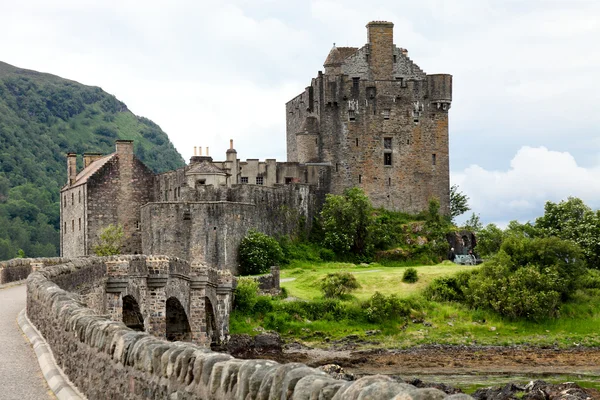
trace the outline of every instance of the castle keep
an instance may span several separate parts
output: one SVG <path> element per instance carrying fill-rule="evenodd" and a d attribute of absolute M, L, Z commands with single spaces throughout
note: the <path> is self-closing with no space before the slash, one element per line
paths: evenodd
<path fill-rule="evenodd" d="M 327 193 L 341 194 L 346 188 L 357 186 L 363 189 L 376 207 L 415 213 L 426 209 L 432 196 L 439 198 L 443 214 L 449 211 L 448 113 L 452 96 L 452 76 L 445 74 L 426 75 L 407 55 L 407 51 L 393 44 L 393 23 L 376 21 L 368 23 L 368 43 L 360 48 L 333 48 L 325 60 L 325 73 L 320 71 L 306 90 L 286 104 L 287 162 L 251 159 L 240 161 L 231 141 L 223 161 L 213 161 L 208 152 L 196 151 L 187 167 L 156 175 L 135 158 L 133 141 L 117 140 L 115 153 L 108 155 L 84 153 L 84 169 L 78 173 L 76 166 L 77 154 L 68 153 L 68 183 L 61 191 L 61 253 L 65 258 L 91 255 L 103 228 L 111 224 L 122 224 L 125 234 L 124 253 L 159 254 L 183 259 L 212 268 L 237 271 L 237 247 L 250 228 L 272 235 L 288 235 L 309 228 Z"/>
<path fill-rule="evenodd" d="M 396 46 L 393 41 L 393 23 L 376 21 L 367 25 L 368 43 L 361 48 L 333 47 L 324 63 L 325 73 L 319 72 L 304 92 L 287 103 L 287 160 L 302 163 L 316 162 L 331 165 L 330 192 L 339 194 L 349 187 L 357 186 L 363 189 L 376 207 L 413 213 L 426 209 L 430 198 L 437 197 L 440 201 L 442 213 L 448 213 L 449 200 L 448 112 L 452 98 L 452 76 L 447 74 L 426 75 L 407 55 L 407 50 Z"/>

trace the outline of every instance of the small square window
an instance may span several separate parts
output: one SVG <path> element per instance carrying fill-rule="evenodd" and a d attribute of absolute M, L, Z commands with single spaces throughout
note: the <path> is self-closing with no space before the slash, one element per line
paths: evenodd
<path fill-rule="evenodd" d="M 263 185 L 263 177 L 259 176 L 260 177 L 256 177 L 256 184 L 259 185 Z"/>
<path fill-rule="evenodd" d="M 384 149 L 387 150 L 391 150 L 392 148 L 392 138 L 384 138 Z"/>
<path fill-rule="evenodd" d="M 384 109 L 383 112 L 383 117 L 386 121 L 387 120 L 390 118 L 390 111 L 392 110 L 388 109 Z"/>
<path fill-rule="evenodd" d="M 244 184 L 248 184 L 248 177 L 241 177 L 241 183 Z"/>
<path fill-rule="evenodd" d="M 384 165 L 387 166 L 391 166 L 392 164 L 392 153 L 391 153 L 387 152 L 389 153 L 384 153 Z"/>
<path fill-rule="evenodd" d="M 205 185 L 206 183 L 206 179 L 200 179 L 197 181 L 198 185 Z"/>
<path fill-rule="evenodd" d="M 285 177 L 285 184 L 289 184 L 293 183 L 293 178 L 291 177 Z"/>
<path fill-rule="evenodd" d="M 350 121 L 354 121 L 356 119 L 355 115 L 355 111 L 353 110 L 348 110 L 348 116 Z"/>

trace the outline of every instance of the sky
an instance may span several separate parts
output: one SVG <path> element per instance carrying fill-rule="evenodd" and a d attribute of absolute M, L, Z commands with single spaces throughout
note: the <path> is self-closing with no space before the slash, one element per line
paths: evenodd
<path fill-rule="evenodd" d="M 332 45 L 360 47 L 366 43 L 366 23 L 374 19 L 394 22 L 394 43 L 409 50 L 408 54 L 426 73 L 449 73 L 453 75 L 453 101 L 450 113 L 450 159 L 451 179 L 470 199 L 471 209 L 486 223 L 505 225 L 510 220 L 530 221 L 543 213 L 544 202 L 580 196 L 591 208 L 600 209 L 600 0 L 413 0 L 305 0 L 138 1 L 128 0 L 5 0 L 0 2 L 0 60 L 19 67 L 45 72 L 101 88 L 123 101 L 134 114 L 147 117 L 160 125 L 186 160 L 192 155 L 194 146 L 210 147 L 210 155 L 219 161 L 233 138 L 239 158 L 285 158 L 285 102 L 302 92 L 321 67 Z"/>

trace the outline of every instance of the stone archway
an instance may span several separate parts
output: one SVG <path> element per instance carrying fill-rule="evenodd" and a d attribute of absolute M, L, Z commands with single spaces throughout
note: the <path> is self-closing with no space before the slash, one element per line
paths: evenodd
<path fill-rule="evenodd" d="M 125 295 L 122 300 L 122 318 L 125 325 L 130 328 L 137 331 L 144 331 L 144 319 L 141 313 L 140 308 L 138 303 L 134 297 L 130 295 Z"/>
<path fill-rule="evenodd" d="M 170 341 L 191 341 L 191 330 L 187 315 L 183 307 L 178 299 L 174 297 L 169 297 L 166 302 L 166 339 Z"/>
<path fill-rule="evenodd" d="M 206 329 L 206 333 L 208 340 L 210 344 L 215 344 L 219 341 L 215 315 L 214 310 L 212 303 L 208 297 L 205 297 L 205 313 Z"/>

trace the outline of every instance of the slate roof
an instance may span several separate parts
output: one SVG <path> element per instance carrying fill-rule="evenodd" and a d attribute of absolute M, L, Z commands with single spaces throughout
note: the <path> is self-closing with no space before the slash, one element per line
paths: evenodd
<path fill-rule="evenodd" d="M 202 161 L 202 162 L 192 165 L 186 173 L 187 174 L 210 174 L 227 175 L 224 171 L 213 164 L 207 161 Z"/>
<path fill-rule="evenodd" d="M 73 185 L 67 185 L 62 189 L 70 188 L 84 184 L 88 181 L 91 176 L 92 176 L 117 154 L 113 153 L 96 160 L 89 165 L 77 174 L 75 182 Z"/>
<path fill-rule="evenodd" d="M 325 61 L 324 66 L 334 66 L 341 65 L 345 59 L 351 56 L 357 52 L 359 48 L 353 47 L 336 47 L 334 46 L 331 50 Z"/>

